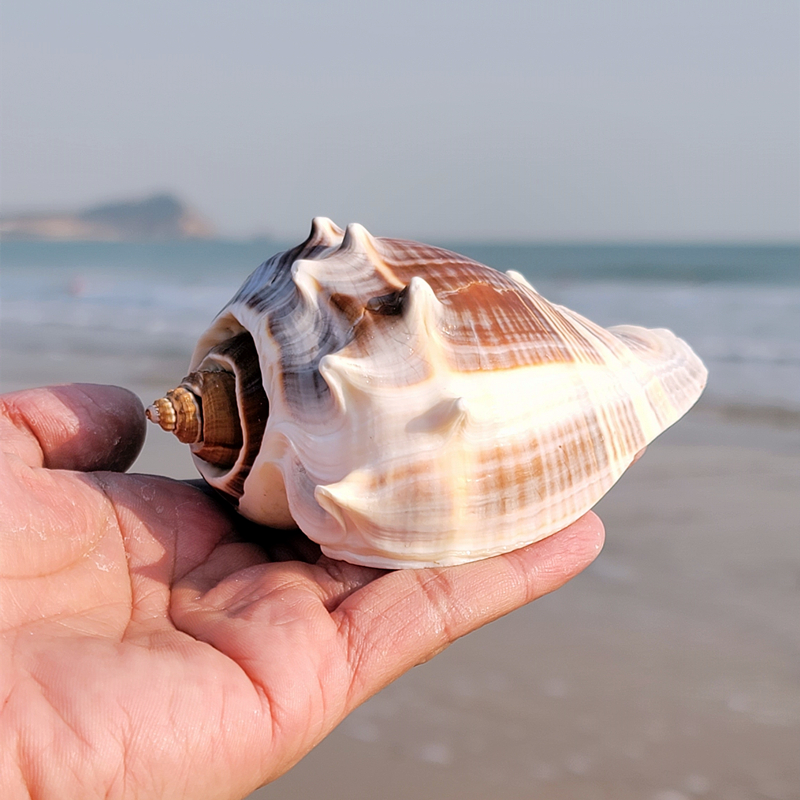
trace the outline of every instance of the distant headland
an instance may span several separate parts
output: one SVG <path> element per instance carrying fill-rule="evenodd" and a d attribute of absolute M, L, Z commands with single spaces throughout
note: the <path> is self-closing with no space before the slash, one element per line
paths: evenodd
<path fill-rule="evenodd" d="M 199 213 L 171 194 L 161 193 L 144 198 L 99 204 L 74 212 L 32 213 L 0 216 L 0 236 L 7 240 L 158 241 L 213 238 L 216 233 L 213 225 Z"/>

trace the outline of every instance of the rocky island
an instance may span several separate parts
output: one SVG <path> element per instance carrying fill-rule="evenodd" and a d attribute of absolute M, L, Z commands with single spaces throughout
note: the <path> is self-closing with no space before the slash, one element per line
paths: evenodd
<path fill-rule="evenodd" d="M 34 213 L 0 216 L 0 236 L 8 240 L 159 241 L 182 239 L 210 239 L 216 234 L 213 225 L 196 211 L 171 194 L 158 194 L 142 199 L 98 204 L 76 212 Z"/>

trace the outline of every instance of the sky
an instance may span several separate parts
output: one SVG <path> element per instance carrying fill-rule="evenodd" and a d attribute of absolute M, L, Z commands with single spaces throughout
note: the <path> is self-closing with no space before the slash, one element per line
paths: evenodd
<path fill-rule="evenodd" d="M 795 0 L 409 0 L 389 3 L 361 0 L 267 2 L 263 0 L 138 0 L 134 4 L 100 0 L 5 0 L 2 11 L 2 105 L 0 109 L 0 205 L 5 212 L 73 208 L 167 190 L 175 192 L 210 218 L 224 235 L 304 237 L 313 215 L 329 216 L 340 225 L 359 221 L 377 235 L 469 240 L 796 241 L 800 236 L 800 4 Z"/>

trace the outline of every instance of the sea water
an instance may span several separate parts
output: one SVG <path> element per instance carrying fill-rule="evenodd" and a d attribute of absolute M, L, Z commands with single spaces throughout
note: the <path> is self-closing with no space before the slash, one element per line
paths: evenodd
<path fill-rule="evenodd" d="M 522 273 L 549 300 L 567 306 L 602 325 L 629 324 L 669 328 L 688 341 L 708 366 L 710 375 L 705 402 L 726 405 L 755 405 L 800 410 L 800 246 L 754 245 L 471 244 L 440 243 L 500 270 L 514 269 Z M 197 338 L 256 265 L 287 245 L 279 242 L 263 241 L 199 241 L 150 244 L 62 242 L 4 242 L 0 248 L 0 356 L 22 351 L 31 358 L 97 355 L 124 360 L 131 355 L 187 360 Z M 3 369 L 0 373 L 1 388 L 12 383 Z"/>

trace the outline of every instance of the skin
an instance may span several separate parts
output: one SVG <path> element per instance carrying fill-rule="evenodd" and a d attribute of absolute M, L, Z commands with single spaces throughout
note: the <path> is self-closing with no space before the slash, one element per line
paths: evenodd
<path fill-rule="evenodd" d="M 603 525 L 592 513 L 549 539 L 506 555 L 458 567 L 388 572 L 331 561 L 300 533 L 257 529 L 237 517 L 198 486 L 153 476 L 123 474 L 137 456 L 144 438 L 144 413 L 137 398 L 122 388 L 71 384 L 0 396 L 0 773 L 4 798 L 101 797 L 238 798 L 287 771 L 356 707 L 412 667 L 428 660 L 461 636 L 563 585 L 595 559 L 603 543 Z M 255 535 L 265 546 L 244 541 Z"/>

